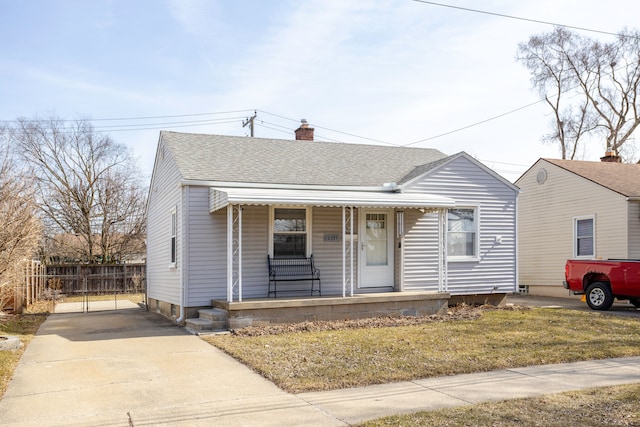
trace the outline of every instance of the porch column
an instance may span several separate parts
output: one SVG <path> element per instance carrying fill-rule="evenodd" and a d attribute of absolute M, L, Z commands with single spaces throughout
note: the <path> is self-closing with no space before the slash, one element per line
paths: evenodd
<path fill-rule="evenodd" d="M 445 292 L 448 290 L 447 251 L 447 209 L 438 209 L 438 216 L 439 244 L 438 251 L 438 288 L 439 292 Z"/>
<path fill-rule="evenodd" d="M 354 223 L 353 206 L 349 207 L 350 213 L 350 260 L 350 296 L 353 296 L 354 292 L 354 230 Z"/>
<path fill-rule="evenodd" d="M 228 205 L 227 208 L 227 302 L 233 302 L 234 295 L 238 297 L 238 301 L 242 301 L 242 207 L 239 205 Z"/>
<path fill-rule="evenodd" d="M 343 283 L 342 290 L 343 290 L 342 294 L 343 298 L 346 297 L 346 208 L 344 205 L 342 208 L 342 277 Z"/>
<path fill-rule="evenodd" d="M 404 211 L 398 210 L 400 211 L 396 211 L 396 238 L 399 244 L 399 258 L 400 262 L 398 267 L 399 273 L 398 285 L 399 291 L 404 292 L 405 266 L 405 256 L 404 233 L 405 235 L 404 226 Z"/>
<path fill-rule="evenodd" d="M 227 302 L 233 302 L 233 235 L 233 206 L 228 204 L 227 209 L 227 276 Z"/>
<path fill-rule="evenodd" d="M 353 238 L 353 207 L 349 207 L 349 215 L 347 219 L 347 207 L 342 206 L 342 246 L 343 292 L 343 298 L 346 297 L 347 289 L 347 284 L 349 281 L 349 296 L 353 296 L 353 274 L 354 264 L 353 249 L 354 245 Z M 348 248 L 346 242 L 347 234 L 347 224 L 349 224 L 349 245 Z M 347 276 L 347 255 L 349 258 L 349 272 Z"/>
<path fill-rule="evenodd" d="M 237 227 L 236 242 L 237 242 L 235 246 L 236 250 L 237 270 L 237 280 L 236 284 L 237 288 L 238 301 L 242 301 L 242 240 L 242 216 L 243 210 L 242 206 L 238 205 L 237 208 L 237 222 L 236 220 Z"/>

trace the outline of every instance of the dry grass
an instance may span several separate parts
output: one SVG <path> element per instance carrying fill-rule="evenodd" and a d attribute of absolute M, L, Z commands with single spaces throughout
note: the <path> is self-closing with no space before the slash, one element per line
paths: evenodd
<path fill-rule="evenodd" d="M 468 406 L 397 416 L 387 417 L 363 423 L 361 427 L 380 427 L 384 426 L 405 427 L 428 426 L 489 426 L 493 427 L 514 426 L 536 426 L 555 427 L 578 426 L 588 427 L 613 426 L 640 426 L 640 410 L 637 405 L 640 400 L 640 384 L 627 385 L 548 395 L 539 398 L 519 399 L 497 402 L 489 402 Z"/>
<path fill-rule="evenodd" d="M 600 313 L 553 309 L 522 309 L 518 310 L 483 310 L 479 316 L 453 314 L 454 321 L 448 321 L 449 317 L 414 319 L 413 324 L 396 326 L 396 319 L 389 319 L 371 327 L 365 322 L 360 325 L 349 322 L 317 322 L 281 328 L 255 328 L 247 334 L 215 335 L 204 337 L 206 341 L 222 349 L 286 390 L 293 393 L 344 388 L 438 376 L 487 371 L 516 367 L 640 355 L 640 320 L 616 317 Z"/>
<path fill-rule="evenodd" d="M 0 316 L 0 334 L 10 335 L 19 337 L 23 345 L 19 350 L 8 350 L 0 351 L 0 399 L 3 396 L 10 382 L 16 367 L 27 345 L 33 338 L 39 327 L 46 318 L 48 314 L 48 307 L 46 304 L 32 307 L 27 314 L 19 315 L 6 315 Z"/>

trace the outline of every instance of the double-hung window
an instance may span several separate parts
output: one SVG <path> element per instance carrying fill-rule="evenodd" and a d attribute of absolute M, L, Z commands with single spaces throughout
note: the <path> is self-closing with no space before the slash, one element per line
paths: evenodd
<path fill-rule="evenodd" d="M 478 255 L 478 212 L 477 208 L 455 208 L 448 210 L 447 219 L 447 255 L 450 260 L 470 260 L 477 259 Z"/>
<path fill-rule="evenodd" d="M 578 217 L 574 218 L 574 256 L 578 258 L 582 257 L 587 258 L 592 258 L 595 254 L 595 219 L 592 215 L 588 217 Z"/>
<path fill-rule="evenodd" d="M 276 207 L 272 209 L 272 251 L 273 257 L 306 257 L 309 242 L 308 211 L 306 208 L 280 208 Z"/>

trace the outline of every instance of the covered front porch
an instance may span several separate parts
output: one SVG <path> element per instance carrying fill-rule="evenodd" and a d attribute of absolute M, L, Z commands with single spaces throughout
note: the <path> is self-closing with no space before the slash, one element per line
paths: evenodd
<path fill-rule="evenodd" d="M 351 298 L 364 294 L 394 295 L 408 291 L 428 290 L 430 294 L 447 293 L 447 210 L 455 206 L 454 200 L 443 196 L 401 192 L 392 185 L 373 189 L 343 190 L 249 188 L 209 188 L 209 211 L 222 219 L 221 214 L 226 211 L 226 303 L 230 304 L 260 297 L 256 291 L 262 280 L 255 266 L 267 261 L 267 254 L 273 257 L 277 247 L 275 237 L 283 237 L 276 230 L 279 221 L 283 222 L 278 212 L 296 212 L 298 220 L 302 223 L 302 246 L 306 245 L 299 256 L 312 256 L 322 264 L 322 295 L 334 298 Z M 429 216 L 429 236 L 425 235 L 425 222 L 418 229 L 418 233 L 424 233 L 412 239 L 411 273 L 405 274 L 405 236 L 425 214 Z M 244 217 L 248 208 L 252 213 L 253 223 L 245 230 Z M 264 223 L 261 229 L 256 223 L 256 209 L 262 205 L 261 212 Z M 254 268 L 252 275 L 247 275 L 246 263 Z M 409 277 L 412 284 L 405 289 L 405 277 Z M 405 221 L 406 212 L 411 212 L 411 221 Z M 267 249 L 261 259 L 259 247 Z M 260 234 L 260 244 L 256 245 L 256 233 Z M 287 301 L 297 301 L 301 298 L 287 298 Z M 243 249 L 246 241 L 251 250 Z M 421 259 L 428 264 L 417 265 Z M 425 283 L 424 288 L 420 287 L 420 279 Z M 329 276 L 331 283 L 324 281 Z M 250 292 L 245 284 L 250 283 Z"/>

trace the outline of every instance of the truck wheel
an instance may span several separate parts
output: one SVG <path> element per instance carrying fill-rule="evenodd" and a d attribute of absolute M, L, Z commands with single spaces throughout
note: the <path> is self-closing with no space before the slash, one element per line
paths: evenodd
<path fill-rule="evenodd" d="M 640 298 L 631 298 L 630 301 L 631 304 L 635 306 L 633 307 L 640 308 Z"/>
<path fill-rule="evenodd" d="M 591 309 L 596 310 L 607 310 L 613 305 L 614 297 L 607 283 L 603 282 L 594 282 L 587 288 L 586 295 L 586 299 L 587 303 Z"/>

